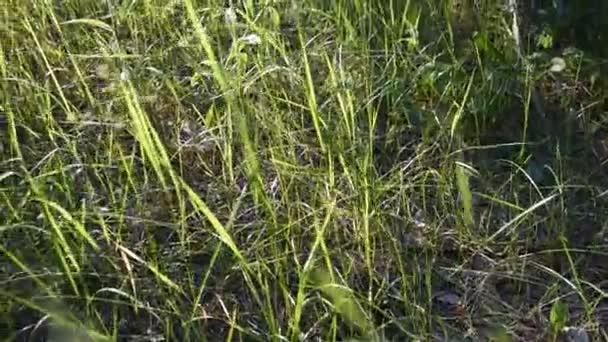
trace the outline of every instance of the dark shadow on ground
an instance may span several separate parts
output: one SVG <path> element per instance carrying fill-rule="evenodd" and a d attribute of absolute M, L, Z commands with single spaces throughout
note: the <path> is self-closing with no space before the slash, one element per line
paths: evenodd
<path fill-rule="evenodd" d="M 538 0 L 529 2 L 529 7 L 524 9 L 530 17 L 530 21 L 537 30 L 541 30 L 552 35 L 555 48 L 575 47 L 595 57 L 604 58 L 608 55 L 608 45 L 605 44 L 608 36 L 608 23 L 605 19 L 608 14 L 608 2 L 601 0 Z"/>

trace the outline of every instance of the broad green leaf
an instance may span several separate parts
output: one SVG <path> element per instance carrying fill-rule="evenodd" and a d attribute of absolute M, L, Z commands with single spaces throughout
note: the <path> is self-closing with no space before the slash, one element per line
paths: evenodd
<path fill-rule="evenodd" d="M 559 300 L 553 303 L 550 314 L 550 321 L 554 331 L 561 331 L 566 325 L 569 318 L 569 312 L 567 304 Z"/>

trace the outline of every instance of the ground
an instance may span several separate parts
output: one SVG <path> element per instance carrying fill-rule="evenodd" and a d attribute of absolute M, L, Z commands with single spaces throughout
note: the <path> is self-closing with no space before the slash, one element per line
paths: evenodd
<path fill-rule="evenodd" d="M 608 138 L 602 5 L 589 0 L 583 5 L 598 10 L 595 15 L 566 0 L 567 10 L 542 1 L 510 11 L 510 1 L 320 1 L 166 1 L 8 0 L 3 8 L 0 40 L 0 337 L 10 341 L 233 341 L 387 341 L 418 340 L 571 341 L 608 340 L 607 276 Z"/>

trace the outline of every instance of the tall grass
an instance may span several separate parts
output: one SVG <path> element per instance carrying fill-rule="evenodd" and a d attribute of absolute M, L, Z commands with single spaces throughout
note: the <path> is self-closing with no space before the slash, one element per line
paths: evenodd
<path fill-rule="evenodd" d="M 258 341 L 427 340 L 525 340 L 555 338 L 574 331 L 599 340 L 604 330 L 604 251 L 605 173 L 597 145 L 604 141 L 603 89 L 592 83 L 598 57 L 586 58 L 582 50 L 531 52 L 516 44 L 511 23 L 513 16 L 502 1 L 248 1 L 184 1 L 100 2 L 72 0 L 63 3 L 7 1 L 0 30 L 0 155 L 0 333 L 9 340 L 56 338 L 64 340 L 254 340 Z M 568 65 L 559 75 L 545 70 L 555 53 Z M 533 93 L 539 95 L 551 116 L 539 116 Z"/>

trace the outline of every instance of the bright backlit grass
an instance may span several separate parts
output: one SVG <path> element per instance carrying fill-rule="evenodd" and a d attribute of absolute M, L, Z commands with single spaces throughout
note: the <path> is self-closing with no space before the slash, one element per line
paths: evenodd
<path fill-rule="evenodd" d="M 260 341 L 545 340 L 575 333 L 600 340 L 605 336 L 606 259 L 605 238 L 607 139 L 601 57 L 586 50 L 549 45 L 546 28 L 524 11 L 511 13 L 506 1 L 314 1 L 89 1 L 7 1 L 0 16 L 0 335 L 9 340 L 42 339 L 85 341 Z M 513 37 L 513 19 L 519 19 L 520 37 Z M 535 45 L 540 36 L 545 48 Z"/>

